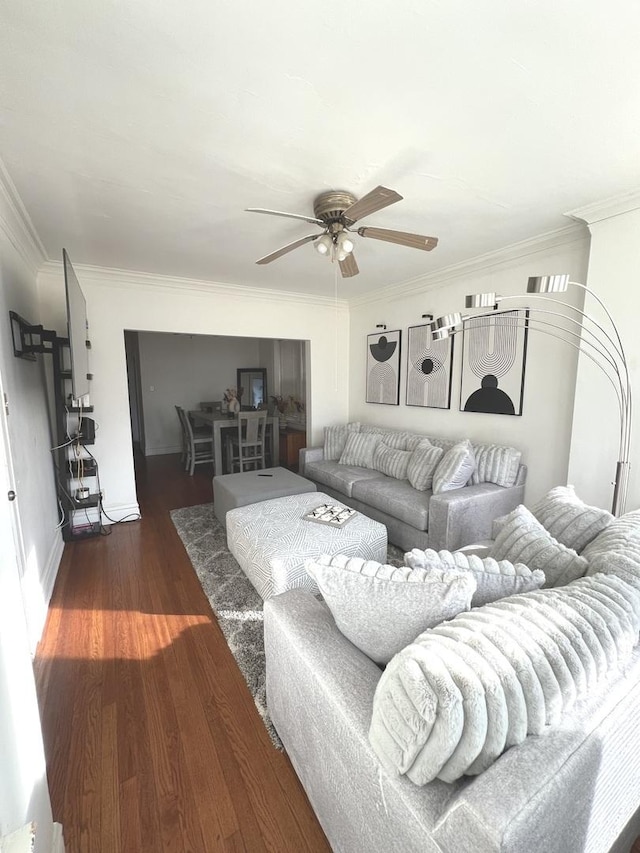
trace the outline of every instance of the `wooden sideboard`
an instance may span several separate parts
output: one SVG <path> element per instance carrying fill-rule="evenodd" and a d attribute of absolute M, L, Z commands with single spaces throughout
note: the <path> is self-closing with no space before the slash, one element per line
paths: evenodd
<path fill-rule="evenodd" d="M 298 471 L 299 450 L 306 446 L 306 431 L 287 428 L 288 429 L 279 432 L 279 445 L 280 465 L 294 471 Z"/>

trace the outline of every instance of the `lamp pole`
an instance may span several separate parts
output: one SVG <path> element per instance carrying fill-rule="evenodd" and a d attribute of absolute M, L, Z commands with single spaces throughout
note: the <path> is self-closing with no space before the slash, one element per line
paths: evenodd
<path fill-rule="evenodd" d="M 523 320 L 533 329 L 548 334 L 569 344 L 597 365 L 614 387 L 619 405 L 620 425 L 619 448 L 614 485 L 612 511 L 617 517 L 625 512 L 629 480 L 631 431 L 632 421 L 632 391 L 626 355 L 618 329 L 610 313 L 600 298 L 585 285 L 570 281 L 568 275 L 529 277 L 527 292 L 537 300 L 549 302 L 565 310 L 557 311 L 535 307 L 528 309 L 543 317 Z M 524 299 L 523 295 L 498 296 L 494 293 L 481 293 L 466 297 L 466 308 L 491 309 L 480 313 L 464 316 L 459 313 L 448 314 L 438 318 L 431 324 L 434 339 L 441 339 L 461 330 L 463 322 L 468 319 L 491 318 L 497 319 L 495 313 L 500 302 L 517 299 Z M 611 331 L 583 310 L 544 294 L 565 292 L 570 284 L 579 287 L 596 300 L 604 312 Z M 560 318 L 578 327 L 575 331 L 547 320 L 546 317 Z M 545 328 L 531 326 L 532 321 Z M 570 315 L 569 311 L 573 312 L 580 319 Z"/>

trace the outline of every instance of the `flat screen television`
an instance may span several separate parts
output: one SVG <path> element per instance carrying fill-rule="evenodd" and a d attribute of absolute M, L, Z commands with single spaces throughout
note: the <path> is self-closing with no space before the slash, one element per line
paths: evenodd
<path fill-rule="evenodd" d="M 72 396 L 77 401 L 90 393 L 88 349 L 87 345 L 88 333 L 88 327 L 86 307 L 86 300 L 66 250 L 63 247 L 63 261 L 65 284 L 68 330 L 70 345 L 70 364 L 72 376 Z"/>

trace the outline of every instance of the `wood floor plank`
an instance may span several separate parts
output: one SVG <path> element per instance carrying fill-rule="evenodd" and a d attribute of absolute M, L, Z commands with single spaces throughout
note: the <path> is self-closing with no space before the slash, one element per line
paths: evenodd
<path fill-rule="evenodd" d="M 274 749 L 170 519 L 169 509 L 212 501 L 211 469 L 200 465 L 192 478 L 183 472 L 176 456 L 136 460 L 138 495 L 142 510 L 141 521 L 111 526 L 109 535 L 66 545 L 35 665 L 54 817 L 62 823 L 68 853 L 130 853 L 141 851 L 176 853 L 262 853 L 324 853 L 330 849 L 286 755 Z"/>

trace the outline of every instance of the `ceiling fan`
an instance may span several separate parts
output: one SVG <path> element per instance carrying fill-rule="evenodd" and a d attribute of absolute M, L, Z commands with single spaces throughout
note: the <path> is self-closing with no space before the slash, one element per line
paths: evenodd
<path fill-rule="evenodd" d="M 314 216 L 309 216 L 259 208 L 248 208 L 246 211 L 297 219 L 317 225 L 323 229 L 321 233 L 311 234 L 286 245 L 256 261 L 257 264 L 267 264 L 303 245 L 313 241 L 317 251 L 321 254 L 338 260 L 342 277 L 356 276 L 360 272 L 353 253 L 355 245 L 351 236 L 354 232 L 360 236 L 429 251 L 436 247 L 439 239 L 406 232 L 373 227 L 360 227 L 353 230 L 353 225 L 363 218 L 401 200 L 403 197 L 393 190 L 378 186 L 358 200 L 350 192 L 333 190 L 321 193 L 314 201 Z"/>

